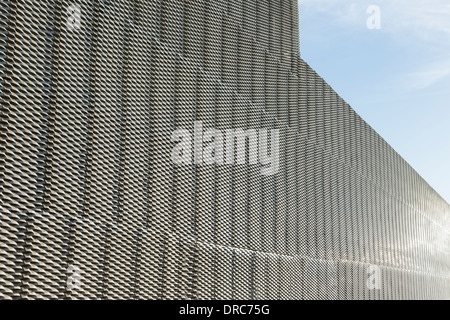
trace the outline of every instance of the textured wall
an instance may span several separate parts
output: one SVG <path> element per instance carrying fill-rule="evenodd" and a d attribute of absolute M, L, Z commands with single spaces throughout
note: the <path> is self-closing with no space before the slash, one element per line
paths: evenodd
<path fill-rule="evenodd" d="M 293 299 L 343 299 L 450 298 L 450 206 L 400 157 L 344 100 L 299 57 L 297 1 L 291 0 L 126 0 L 30 1 L 0 1 L 0 298 L 94 298 Z M 194 121 L 202 121 L 206 128 L 278 129 L 280 133 L 280 167 L 277 175 L 261 176 L 261 165 L 250 164 L 220 165 L 173 165 L 171 133 L 180 127 L 194 131 Z M 369 265 L 379 266 L 380 290 L 370 290 L 366 285 Z M 75 3 L 82 10 L 79 22 L 69 7 Z"/>

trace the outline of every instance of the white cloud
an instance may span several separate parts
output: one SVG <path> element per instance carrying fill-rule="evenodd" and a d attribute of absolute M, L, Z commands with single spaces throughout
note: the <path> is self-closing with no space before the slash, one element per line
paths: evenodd
<path fill-rule="evenodd" d="M 419 71 L 412 72 L 405 75 L 405 80 L 407 87 L 413 90 L 419 90 L 428 88 L 450 76 L 450 58 L 449 60 L 441 62 L 437 64 L 429 65 L 425 68 Z"/>
<path fill-rule="evenodd" d="M 350 24 L 359 24 L 366 21 L 367 17 L 366 9 L 371 5 L 376 5 L 380 6 L 382 14 L 382 18 L 385 23 L 385 28 L 387 32 L 412 34 L 425 40 L 433 40 L 437 37 L 446 36 L 450 36 L 450 4 L 448 0 L 345 0 L 300 0 L 299 3 L 300 10 L 312 10 L 316 12 L 329 15 L 332 22 L 338 22 Z"/>
<path fill-rule="evenodd" d="M 349 34 L 360 31 L 365 27 L 368 16 L 366 10 L 371 5 L 378 5 L 381 9 L 381 31 L 396 41 L 404 44 L 407 49 L 420 47 L 421 49 L 426 48 L 430 52 L 427 61 L 420 61 L 420 67 L 404 75 L 408 88 L 414 90 L 427 88 L 446 78 L 450 73 L 450 0 L 444 0 L 325 0 L 299 0 L 300 10 L 317 13 L 328 17 L 331 24 L 336 24 L 343 27 L 347 26 Z M 303 15 L 300 11 L 300 20 Z"/>
<path fill-rule="evenodd" d="M 399 0 L 390 2 L 385 8 L 389 25 L 392 28 L 392 32 L 401 34 L 406 33 L 411 36 L 416 37 L 420 40 L 448 46 L 450 41 L 450 6 L 447 0 Z"/>

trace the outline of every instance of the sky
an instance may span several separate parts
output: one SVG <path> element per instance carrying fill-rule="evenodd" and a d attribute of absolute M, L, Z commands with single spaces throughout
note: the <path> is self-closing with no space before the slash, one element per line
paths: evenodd
<path fill-rule="evenodd" d="M 300 36 L 300 53 L 303 59 L 337 91 L 367 123 L 373 127 L 446 201 L 450 204 L 450 0 L 299 0 Z M 369 29 L 367 21 L 373 22 L 373 11 L 368 12 L 368 8 L 373 5 L 378 6 L 380 10 L 380 22 L 379 29 Z"/>

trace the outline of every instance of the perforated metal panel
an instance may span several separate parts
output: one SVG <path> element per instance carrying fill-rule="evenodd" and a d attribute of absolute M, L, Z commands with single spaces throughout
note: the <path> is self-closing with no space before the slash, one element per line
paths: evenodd
<path fill-rule="evenodd" d="M 177 0 L 41 1 L 21 0 L 0 2 L 0 299 L 423 299 L 450 299 L 450 207 L 344 100 L 299 57 L 298 9 L 296 0 Z M 240 149 L 235 141 L 265 131 L 279 130 L 278 170 L 266 176 L 262 162 L 250 162 L 251 157 L 261 160 L 261 140 L 257 140 L 257 151 L 248 143 Z M 202 161 L 214 138 L 195 140 L 201 122 L 203 138 L 208 130 L 220 131 L 226 151 L 224 162 L 208 163 Z M 187 163 L 178 164 L 173 161 L 173 133 L 182 128 L 191 134 L 192 153 L 186 153 Z M 220 149 L 214 149 L 214 156 L 218 158 Z M 273 140 L 268 148 L 276 151 Z"/>

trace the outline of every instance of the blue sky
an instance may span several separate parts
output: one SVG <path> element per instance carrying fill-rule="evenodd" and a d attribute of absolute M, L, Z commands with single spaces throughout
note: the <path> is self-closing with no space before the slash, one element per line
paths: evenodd
<path fill-rule="evenodd" d="M 306 61 L 410 164 L 446 201 L 450 203 L 450 0 L 299 0 L 300 28 L 300 50 L 302 58 Z M 371 16 L 366 12 L 370 5 L 379 5 L 381 16 L 381 28 L 372 30 L 367 27 L 367 19 Z"/>

